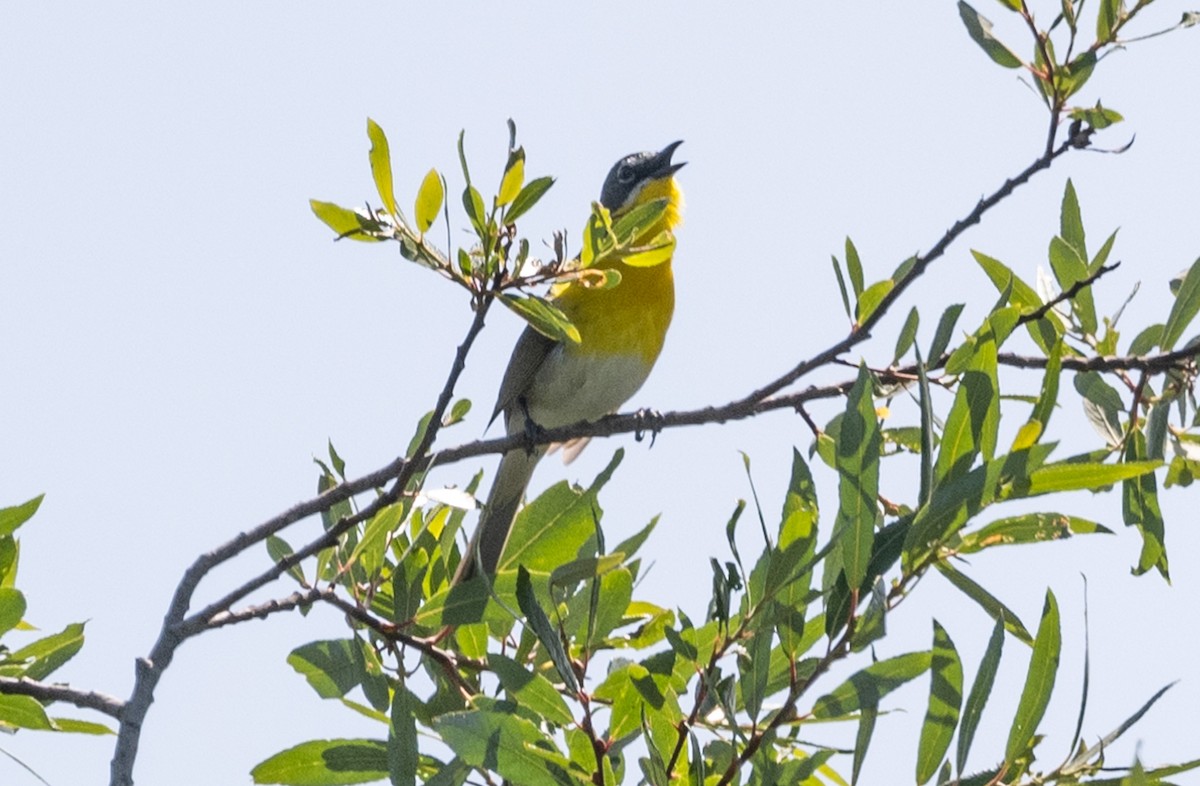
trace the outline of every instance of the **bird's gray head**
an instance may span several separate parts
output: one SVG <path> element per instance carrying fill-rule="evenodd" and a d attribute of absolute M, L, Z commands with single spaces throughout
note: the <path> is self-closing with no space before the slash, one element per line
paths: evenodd
<path fill-rule="evenodd" d="M 629 155 L 617 162 L 610 171 L 603 185 L 600 198 L 601 204 L 611 211 L 617 210 L 633 198 L 647 182 L 670 176 L 684 166 L 686 162 L 672 163 L 671 158 L 676 149 L 682 144 L 682 140 L 671 143 L 659 152 L 642 152 Z"/>

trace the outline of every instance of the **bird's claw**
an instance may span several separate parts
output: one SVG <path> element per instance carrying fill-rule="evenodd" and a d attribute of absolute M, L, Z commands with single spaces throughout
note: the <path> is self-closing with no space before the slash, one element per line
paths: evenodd
<path fill-rule="evenodd" d="M 634 434 L 635 440 L 641 443 L 648 432 L 650 435 L 650 448 L 654 445 L 657 435 L 663 428 L 663 418 L 661 412 L 651 409 L 643 408 L 636 411 L 635 416 L 638 424 Z"/>
<path fill-rule="evenodd" d="M 544 433 L 544 429 L 531 418 L 527 416 L 524 423 L 523 435 L 525 440 L 525 449 L 528 454 L 532 455 L 537 449 L 540 440 Z"/>

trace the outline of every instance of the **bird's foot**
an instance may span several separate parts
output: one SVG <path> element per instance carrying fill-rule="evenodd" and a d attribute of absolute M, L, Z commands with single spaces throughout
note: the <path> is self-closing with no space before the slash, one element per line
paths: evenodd
<path fill-rule="evenodd" d="M 539 442 L 545 433 L 545 429 L 528 416 L 525 419 L 523 433 L 525 441 L 525 449 L 527 453 L 531 455 L 538 450 Z"/>
<path fill-rule="evenodd" d="M 638 425 L 634 433 L 635 440 L 641 442 L 648 432 L 650 436 L 650 448 L 654 445 L 657 435 L 663 429 L 663 417 L 661 412 L 652 409 L 642 408 L 635 413 Z"/>

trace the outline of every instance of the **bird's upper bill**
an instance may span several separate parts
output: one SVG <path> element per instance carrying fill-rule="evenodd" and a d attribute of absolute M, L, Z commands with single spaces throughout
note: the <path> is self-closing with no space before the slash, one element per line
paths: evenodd
<path fill-rule="evenodd" d="M 676 149 L 683 144 L 683 140 L 678 140 L 668 145 L 652 157 L 647 163 L 649 171 L 648 178 L 660 178 L 672 175 L 688 163 L 686 162 L 673 163 L 671 159 Z"/>

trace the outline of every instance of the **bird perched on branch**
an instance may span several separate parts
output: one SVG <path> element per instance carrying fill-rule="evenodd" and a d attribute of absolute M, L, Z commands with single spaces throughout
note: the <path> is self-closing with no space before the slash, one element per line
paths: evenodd
<path fill-rule="evenodd" d="M 616 411 L 642 386 L 661 352 L 675 306 L 671 256 L 674 240 L 668 233 L 681 222 L 682 193 L 673 175 L 685 164 L 671 162 L 679 141 L 657 152 L 641 152 L 624 157 L 614 165 L 603 184 L 600 201 L 615 223 L 639 208 L 657 205 L 652 225 L 638 228 L 639 238 L 671 238 L 665 257 L 658 255 L 649 266 L 634 258 L 635 251 L 602 256 L 593 267 L 620 273 L 620 282 L 612 288 L 588 287 L 583 279 L 571 280 L 552 291 L 552 300 L 579 332 L 579 343 L 553 340 L 528 325 L 517 342 L 500 387 L 493 420 L 503 412 L 508 435 L 594 420 Z M 533 450 L 517 449 L 504 454 L 468 552 L 464 556 L 457 580 L 465 580 L 480 570 L 491 575 L 497 570 L 514 518 L 536 464 L 547 451 L 544 446 Z M 584 440 L 563 449 L 569 461 L 581 448 Z"/>

